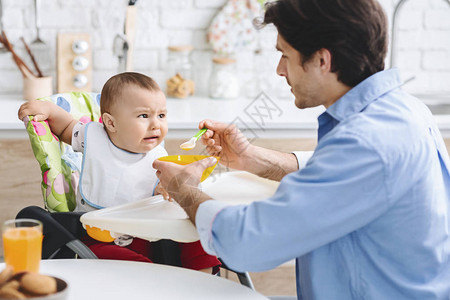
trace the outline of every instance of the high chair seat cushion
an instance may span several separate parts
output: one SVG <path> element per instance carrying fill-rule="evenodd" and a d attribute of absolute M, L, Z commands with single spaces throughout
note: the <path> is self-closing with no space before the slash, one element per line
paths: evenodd
<path fill-rule="evenodd" d="M 30 116 L 24 120 L 26 128 L 31 144 L 33 152 L 40 166 L 42 177 L 41 188 L 46 208 L 51 212 L 63 212 L 74 211 L 76 204 L 76 197 L 81 159 L 81 153 L 73 152 L 72 147 L 60 141 L 51 131 L 47 121 L 34 122 Z M 71 114 L 75 119 L 85 123 L 93 121 L 101 121 L 100 116 L 100 94 L 96 93 L 76 92 L 57 94 L 48 97 L 40 98 L 41 101 L 50 101 L 58 105 Z"/>

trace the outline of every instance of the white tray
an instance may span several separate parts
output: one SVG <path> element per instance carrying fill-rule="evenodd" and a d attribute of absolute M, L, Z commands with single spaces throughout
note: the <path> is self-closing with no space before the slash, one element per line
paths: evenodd
<path fill-rule="evenodd" d="M 87 225 L 110 231 L 111 236 L 115 237 L 125 234 L 148 240 L 169 239 L 181 242 L 192 242 L 199 239 L 196 229 L 193 225 L 184 211 L 179 205 L 173 202 L 166 201 L 159 195 L 144 200 L 85 213 L 80 219 L 84 226 Z M 206 179 L 200 186 L 203 191 L 214 199 L 219 200 L 226 201 L 232 204 L 244 204 L 263 199 L 272 196 L 278 185 L 278 182 L 260 178 L 249 173 L 240 171 L 217 174 Z"/>
<path fill-rule="evenodd" d="M 82 215 L 80 220 L 83 224 L 109 231 L 112 237 L 117 237 L 123 234 L 127 234 L 136 237 L 148 240 L 169 239 L 181 242 L 192 242 L 198 240 L 199 238 L 196 230 L 184 211 L 179 205 L 173 202 L 165 201 L 161 195 L 159 195 L 132 203 L 112 207 L 89 212 Z"/>
<path fill-rule="evenodd" d="M 228 202 L 231 204 L 248 204 L 254 201 L 265 199 L 273 195 L 279 184 L 279 182 L 265 179 L 244 171 L 235 171 L 231 172 L 214 174 L 201 183 L 200 187 L 203 191 L 214 199 Z"/>

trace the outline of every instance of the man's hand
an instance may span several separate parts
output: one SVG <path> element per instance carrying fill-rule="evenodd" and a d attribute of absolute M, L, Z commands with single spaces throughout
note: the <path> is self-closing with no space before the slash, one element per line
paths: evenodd
<path fill-rule="evenodd" d="M 160 181 L 161 185 L 169 194 L 186 212 L 195 226 L 195 215 L 199 205 L 203 202 L 211 198 L 199 190 L 198 187 L 203 171 L 207 168 L 217 163 L 216 158 L 211 157 L 186 165 L 180 165 L 170 162 L 166 162 L 155 160 L 152 167 L 158 170 L 156 174 Z"/>
<path fill-rule="evenodd" d="M 246 170 L 246 163 L 251 152 L 253 151 L 252 146 L 247 139 L 237 127 L 233 124 L 229 124 L 208 120 L 204 120 L 199 123 L 199 128 L 208 128 L 207 132 L 202 137 L 202 142 L 206 147 L 207 152 L 211 155 L 221 157 L 220 162 L 221 164 L 234 169 L 242 170 Z"/>
<path fill-rule="evenodd" d="M 290 153 L 284 153 L 252 145 L 238 128 L 233 124 L 230 125 L 223 123 L 210 120 L 204 120 L 199 123 L 199 128 L 208 128 L 207 132 L 202 136 L 202 141 L 210 155 L 219 156 L 221 164 L 234 169 L 247 171 L 261 177 L 279 181 L 287 174 L 298 169 L 298 164 L 295 155 Z"/>
<path fill-rule="evenodd" d="M 158 183 L 156 187 L 155 188 L 154 194 L 157 195 L 162 195 L 165 200 L 169 200 L 170 202 L 170 196 L 166 190 L 162 187 L 161 183 Z"/>

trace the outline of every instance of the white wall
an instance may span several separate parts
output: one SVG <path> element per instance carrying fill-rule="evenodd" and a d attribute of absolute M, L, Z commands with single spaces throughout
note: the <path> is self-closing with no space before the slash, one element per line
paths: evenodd
<path fill-rule="evenodd" d="M 194 61 L 197 77 L 197 85 L 201 94 L 206 92 L 212 54 L 205 37 L 207 27 L 213 17 L 226 1 L 221 0 L 137 0 L 138 13 L 136 47 L 134 54 L 135 70 L 148 74 L 162 84 L 165 78 L 164 69 L 168 45 L 191 44 L 195 47 L 192 57 Z M 404 6 L 399 18 L 397 65 L 401 68 L 405 79 L 413 75 L 417 78 L 404 87 L 414 93 L 450 93 L 450 7 L 445 0 L 409 0 Z M 42 0 L 41 17 L 41 37 L 50 48 L 49 59 L 43 62 L 46 72 L 54 75 L 56 34 L 60 31 L 73 32 L 90 32 L 93 42 L 93 86 L 95 91 L 99 91 L 106 80 L 117 71 L 118 61 L 112 51 L 113 37 L 123 30 L 126 0 Z M 36 37 L 33 0 L 1 0 L 3 4 L 3 28 L 21 56 L 25 57 L 19 38 L 23 36 L 29 43 Z M 260 33 L 265 65 L 259 65 L 260 71 L 268 81 L 273 91 L 283 94 L 288 92 L 283 79 L 276 76 L 275 69 L 279 55 L 274 48 L 276 32 L 273 28 L 266 28 Z M 0 53 L 0 93 L 20 93 L 22 86 L 21 76 L 9 54 Z M 254 65 L 253 51 L 238 54 L 239 69 L 238 73 L 244 86 L 254 77 L 251 71 Z M 396 0 L 380 0 L 391 19 Z"/>

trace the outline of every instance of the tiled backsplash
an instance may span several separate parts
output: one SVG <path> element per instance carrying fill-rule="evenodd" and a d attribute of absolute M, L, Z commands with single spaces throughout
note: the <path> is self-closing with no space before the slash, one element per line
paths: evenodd
<path fill-rule="evenodd" d="M 212 19 L 226 2 L 225 0 L 140 0 L 136 3 L 138 11 L 137 28 L 134 55 L 134 69 L 154 77 L 163 87 L 166 76 L 164 72 L 167 56 L 167 47 L 171 45 L 190 44 L 195 47 L 192 56 L 199 94 L 206 94 L 211 66 L 212 51 L 206 40 L 206 30 Z M 397 64 L 406 80 L 414 74 L 415 78 L 404 87 L 413 93 L 450 93 L 450 6 L 447 0 L 409 0 L 403 7 L 398 19 L 397 50 Z M 98 92 L 106 80 L 118 71 L 118 58 L 113 55 L 113 40 L 116 34 L 123 31 L 127 0 L 42 0 L 40 11 L 40 35 L 50 49 L 46 62 L 44 56 L 37 57 L 43 59 L 43 68 L 47 73 L 55 75 L 55 50 L 56 36 L 58 32 L 87 32 L 91 33 L 93 52 L 93 89 Z M 1 0 L 3 4 L 3 28 L 19 53 L 25 57 L 23 47 L 19 39 L 22 35 L 28 43 L 36 38 L 33 0 Z M 259 42 L 262 48 L 262 59 L 266 64 L 257 64 L 258 74 L 264 74 L 272 93 L 285 94 L 289 92 L 284 80 L 274 73 L 280 55 L 275 50 L 276 29 L 267 26 L 259 32 Z M 0 93 L 21 93 L 22 85 L 21 76 L 8 53 L 0 53 Z M 254 79 L 254 45 L 249 50 L 240 52 L 236 57 L 238 61 L 238 75 L 244 88 Z M 380 0 L 391 20 L 397 0 Z"/>

